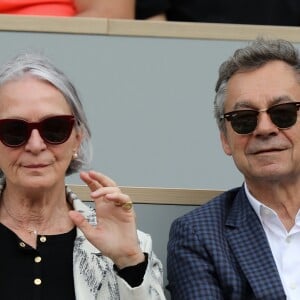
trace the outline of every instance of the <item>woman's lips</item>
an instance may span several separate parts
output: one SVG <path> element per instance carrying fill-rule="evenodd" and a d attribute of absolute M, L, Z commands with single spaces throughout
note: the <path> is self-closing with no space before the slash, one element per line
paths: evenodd
<path fill-rule="evenodd" d="M 24 165 L 25 168 L 33 168 L 31 169 L 39 168 L 43 168 L 48 166 L 48 164 L 31 164 L 29 165 Z"/>

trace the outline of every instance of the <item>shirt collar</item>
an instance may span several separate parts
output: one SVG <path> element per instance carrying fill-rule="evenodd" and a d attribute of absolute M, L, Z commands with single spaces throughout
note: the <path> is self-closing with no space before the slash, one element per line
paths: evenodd
<path fill-rule="evenodd" d="M 245 192 L 250 204 L 261 221 L 263 216 L 262 212 L 263 210 L 272 212 L 273 214 L 277 215 L 277 213 L 273 210 L 267 206 L 262 203 L 253 196 L 250 192 L 248 188 L 246 183 L 244 183 Z"/>

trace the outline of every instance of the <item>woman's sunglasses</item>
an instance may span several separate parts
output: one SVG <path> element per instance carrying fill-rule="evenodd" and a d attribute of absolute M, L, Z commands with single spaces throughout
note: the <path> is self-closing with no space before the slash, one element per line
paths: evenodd
<path fill-rule="evenodd" d="M 272 122 L 280 129 L 286 129 L 292 126 L 296 123 L 297 119 L 297 114 L 300 107 L 300 102 L 290 102 L 288 103 L 278 104 L 262 110 L 239 110 L 226 113 L 222 115 L 220 119 L 225 119 L 230 122 L 233 129 L 236 133 L 241 134 L 249 134 L 253 132 L 257 126 L 258 113 L 263 112 L 267 112 Z"/>
<path fill-rule="evenodd" d="M 39 133 L 43 140 L 47 143 L 56 145 L 64 143 L 70 136 L 74 125 L 75 120 L 74 116 L 70 115 L 58 115 L 60 116 L 55 116 L 44 119 L 39 122 L 28 122 L 23 120 L 17 119 L 0 119 L 0 141 L 5 145 L 9 147 L 18 147 L 24 145 L 30 139 L 31 133 L 33 129 L 37 129 Z"/>

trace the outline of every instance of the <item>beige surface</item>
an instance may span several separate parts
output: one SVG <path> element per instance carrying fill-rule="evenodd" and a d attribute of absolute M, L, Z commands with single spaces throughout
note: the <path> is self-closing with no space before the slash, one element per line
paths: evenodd
<path fill-rule="evenodd" d="M 134 36 L 168 37 L 177 38 L 231 40 L 251 40 L 260 35 L 267 37 L 271 37 L 288 39 L 292 42 L 300 42 L 300 27 L 276 26 L 245 25 L 227 24 L 199 23 L 174 22 L 154 21 L 123 20 L 111 19 L 69 17 L 51 17 L 29 16 L 0 15 L 0 30 L 5 31 L 21 31 L 44 32 L 70 33 L 79 34 L 94 34 L 111 35 Z"/>
<path fill-rule="evenodd" d="M 206 203 L 209 200 L 222 192 L 217 190 L 189 189 L 160 188 L 138 187 L 121 187 L 122 191 L 130 196 L 133 202 L 138 203 L 162 204 L 191 205 L 197 205 Z M 73 192 L 75 192 L 81 200 L 90 201 L 90 192 L 86 185 L 69 185 Z"/>

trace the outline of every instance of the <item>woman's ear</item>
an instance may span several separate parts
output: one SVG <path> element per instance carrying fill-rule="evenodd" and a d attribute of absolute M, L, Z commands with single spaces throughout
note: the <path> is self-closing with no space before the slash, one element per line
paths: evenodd
<path fill-rule="evenodd" d="M 77 151 L 80 146 L 81 143 L 83 139 L 83 133 L 82 128 L 79 127 L 79 128 L 74 129 L 76 130 L 75 132 L 76 136 L 75 134 L 76 142 L 76 147 L 75 145 L 76 151 Z"/>
<path fill-rule="evenodd" d="M 73 152 L 72 156 L 73 160 L 77 158 L 78 156 L 78 150 L 80 147 L 80 145 L 83 139 L 83 133 L 81 129 L 79 128 L 80 129 L 75 129 L 75 137 L 73 141 L 72 154 Z"/>

